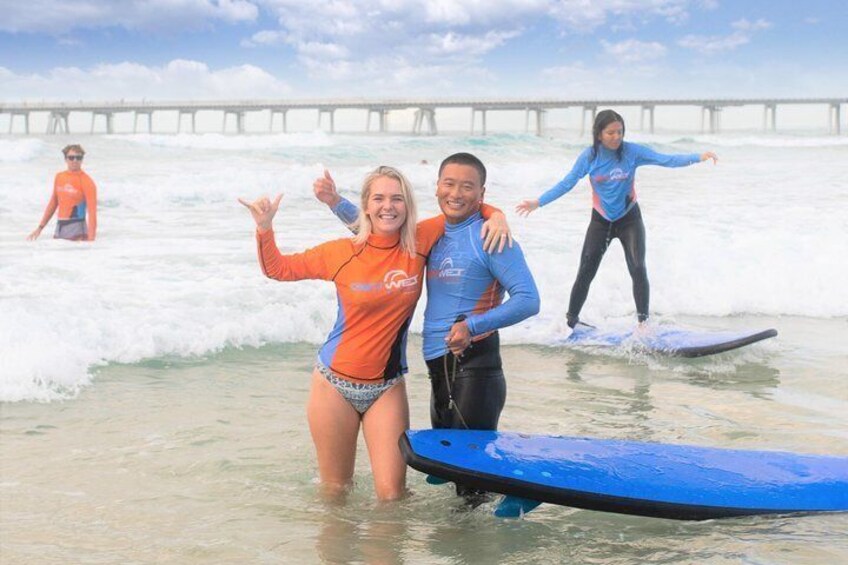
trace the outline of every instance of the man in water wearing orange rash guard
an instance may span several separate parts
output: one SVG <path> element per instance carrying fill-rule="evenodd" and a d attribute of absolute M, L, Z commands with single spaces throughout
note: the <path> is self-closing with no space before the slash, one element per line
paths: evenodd
<path fill-rule="evenodd" d="M 358 236 L 325 243 L 301 253 L 282 255 L 276 245 L 271 223 L 281 200 L 279 196 L 272 202 L 266 197 L 251 203 L 240 200 L 250 210 L 257 226 L 256 234 L 260 265 L 265 276 L 282 281 L 313 279 L 332 281 L 336 286 L 339 305 L 336 323 L 321 348 L 313 372 L 307 411 L 309 426 L 316 449 L 320 478 L 324 492 L 332 496 L 342 494 L 353 477 L 358 433 L 361 425 L 366 440 L 377 497 L 382 500 L 396 499 L 404 494 L 406 467 L 398 446 L 398 438 L 409 426 L 409 411 L 405 385 L 407 329 L 422 288 L 426 256 L 444 231 L 445 219 L 441 216 L 416 224 L 415 202 L 408 180 L 398 171 L 390 167 L 378 167 L 363 182 Z M 483 216 L 494 211 L 488 206 Z"/>
<path fill-rule="evenodd" d="M 97 218 L 97 200 L 95 183 L 81 168 L 85 152 L 80 145 L 75 144 L 67 146 L 62 150 L 67 164 L 67 170 L 58 173 L 55 178 L 53 192 L 38 227 L 28 236 L 27 240 L 35 240 L 58 209 L 57 222 L 54 238 L 73 240 L 83 240 L 92 241 L 96 238 Z"/>

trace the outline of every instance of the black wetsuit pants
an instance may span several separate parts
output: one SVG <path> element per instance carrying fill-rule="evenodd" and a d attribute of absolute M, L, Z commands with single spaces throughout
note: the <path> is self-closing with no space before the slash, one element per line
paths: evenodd
<path fill-rule="evenodd" d="M 496 332 L 482 340 L 474 343 L 458 358 L 449 352 L 443 356 L 427 361 L 431 386 L 431 423 L 434 428 L 496 430 L 501 412 L 505 404 L 506 386 L 499 350 L 499 336 Z M 481 493 L 458 484 L 457 495 L 474 496 Z"/>
<path fill-rule="evenodd" d="M 596 274 L 602 259 L 612 239 L 618 238 L 622 244 L 628 269 L 632 280 L 633 294 L 639 322 L 648 319 L 650 293 L 645 260 L 646 248 L 646 238 L 644 225 L 638 203 L 626 214 L 618 220 L 610 222 L 593 209 L 590 223 L 587 230 L 581 255 L 579 270 L 571 292 L 568 313 L 569 320 L 576 320 L 587 298 L 590 285 Z"/>

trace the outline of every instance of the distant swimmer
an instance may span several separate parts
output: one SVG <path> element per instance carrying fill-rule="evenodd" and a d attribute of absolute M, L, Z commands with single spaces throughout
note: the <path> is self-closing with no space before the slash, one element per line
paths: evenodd
<path fill-rule="evenodd" d="M 58 208 L 57 223 L 53 238 L 81 241 L 94 241 L 96 236 L 97 220 L 97 198 L 95 182 L 81 169 L 85 152 L 79 144 L 67 145 L 62 151 L 67 165 L 67 170 L 58 173 L 55 178 L 52 195 L 39 225 L 27 238 L 31 241 L 37 239 Z"/>
<path fill-rule="evenodd" d="M 593 145 L 582 152 L 571 170 L 560 182 L 536 199 L 523 201 L 517 205 L 516 211 L 525 217 L 541 206 L 545 206 L 570 191 L 587 174 L 592 188 L 593 211 L 585 237 L 577 276 L 571 292 L 566 324 L 573 328 L 578 323 L 580 312 L 587 298 L 590 285 L 596 274 L 604 254 L 612 239 L 618 238 L 623 246 L 626 262 L 632 281 L 638 321 L 643 324 L 649 317 L 649 287 L 645 259 L 646 250 L 645 229 L 635 192 L 635 172 L 637 167 L 644 165 L 657 165 L 665 167 L 682 167 L 711 159 L 715 165 L 718 158 L 714 152 L 668 155 L 658 153 L 646 146 L 623 141 L 625 127 L 623 118 L 612 110 L 604 110 L 597 115 L 593 127 Z"/>

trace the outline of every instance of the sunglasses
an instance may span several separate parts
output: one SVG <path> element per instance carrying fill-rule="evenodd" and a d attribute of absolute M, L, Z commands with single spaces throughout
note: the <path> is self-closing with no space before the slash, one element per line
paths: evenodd
<path fill-rule="evenodd" d="M 66 155 L 66 159 L 70 161 L 83 161 L 84 156 L 82 155 L 68 155 L 67 157 Z"/>

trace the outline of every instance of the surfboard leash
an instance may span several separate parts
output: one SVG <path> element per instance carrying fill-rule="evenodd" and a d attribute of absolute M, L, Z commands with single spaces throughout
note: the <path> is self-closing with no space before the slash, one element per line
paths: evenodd
<path fill-rule="evenodd" d="M 447 355 L 443 356 L 445 384 L 446 383 L 449 401 L 447 409 L 455 411 L 465 429 L 470 429 L 466 422 L 453 397 L 452 390 L 452 385 L 456 377 L 457 365 L 457 357 L 453 354 L 452 370 L 449 376 L 448 368 Z"/>

